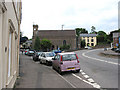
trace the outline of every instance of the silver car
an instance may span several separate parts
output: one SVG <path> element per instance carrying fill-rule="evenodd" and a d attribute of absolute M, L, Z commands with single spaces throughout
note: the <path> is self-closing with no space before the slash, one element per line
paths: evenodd
<path fill-rule="evenodd" d="M 53 60 L 51 59 L 54 58 L 55 54 L 56 53 L 50 52 L 44 52 L 40 55 L 42 56 L 39 56 L 40 61 L 41 65 L 43 63 L 47 65 L 53 64 L 52 63 Z"/>

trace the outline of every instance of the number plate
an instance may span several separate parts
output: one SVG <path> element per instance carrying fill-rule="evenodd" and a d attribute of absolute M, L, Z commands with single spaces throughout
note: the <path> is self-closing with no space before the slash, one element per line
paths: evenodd
<path fill-rule="evenodd" d="M 71 70 L 76 68 L 74 67 L 70 68 L 66 69 L 68 70 Z"/>

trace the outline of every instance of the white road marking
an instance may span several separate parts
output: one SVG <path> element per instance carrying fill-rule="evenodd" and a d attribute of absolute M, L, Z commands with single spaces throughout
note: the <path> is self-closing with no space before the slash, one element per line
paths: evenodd
<path fill-rule="evenodd" d="M 95 81 L 93 79 L 89 78 L 88 81 L 92 83 L 93 82 Z"/>
<path fill-rule="evenodd" d="M 89 78 L 89 76 L 88 75 L 84 75 L 85 78 Z"/>
<path fill-rule="evenodd" d="M 93 86 L 95 88 L 99 88 L 100 90 L 101 86 L 96 83 L 92 83 L 85 80 L 75 74 L 72 73 L 72 75 L 86 83 Z"/>
<path fill-rule="evenodd" d="M 97 51 L 95 50 L 90 50 L 92 51 L 88 51 L 82 54 L 84 57 L 90 58 L 90 59 L 99 61 L 109 63 L 109 64 L 120 65 L 120 64 L 114 62 L 108 61 L 103 60 L 101 59 L 90 57 L 84 54 L 94 51 Z M 96 49 L 99 50 L 101 49 Z"/>
<path fill-rule="evenodd" d="M 85 75 L 85 73 L 83 72 L 80 73 L 83 75 Z"/>
<path fill-rule="evenodd" d="M 81 73 L 83 70 L 80 70 Z"/>

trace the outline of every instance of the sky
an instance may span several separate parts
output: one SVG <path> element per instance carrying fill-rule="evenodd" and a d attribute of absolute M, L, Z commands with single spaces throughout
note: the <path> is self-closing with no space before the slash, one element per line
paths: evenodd
<path fill-rule="evenodd" d="M 90 32 L 91 31 L 91 27 L 94 26 L 96 27 L 96 31 L 104 30 L 107 34 L 111 31 L 119 29 L 118 28 L 118 4 L 119 0 L 22 0 L 22 19 L 21 28 L 21 32 L 23 32 L 23 36 L 27 36 L 30 40 L 32 38 L 33 32 L 33 24 L 37 24 L 39 26 L 39 30 L 61 30 L 62 25 L 64 25 L 63 29 L 71 29 L 80 28 L 84 28 Z"/>

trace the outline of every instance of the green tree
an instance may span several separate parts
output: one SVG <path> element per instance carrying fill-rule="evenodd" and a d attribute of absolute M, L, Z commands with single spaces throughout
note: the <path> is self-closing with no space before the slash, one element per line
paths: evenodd
<path fill-rule="evenodd" d="M 107 41 L 107 34 L 103 31 L 98 31 L 97 35 L 98 33 L 97 38 L 98 43 L 103 43 Z"/>
<path fill-rule="evenodd" d="M 70 45 L 62 45 L 64 46 L 60 46 L 60 48 L 62 51 L 65 50 L 69 50 L 70 49 Z"/>
<path fill-rule="evenodd" d="M 82 40 L 81 43 L 81 48 L 84 48 L 86 45 L 85 40 Z"/>
<path fill-rule="evenodd" d="M 38 51 L 40 50 L 40 41 L 39 37 L 36 37 L 34 47 L 35 50 Z"/>
<path fill-rule="evenodd" d="M 49 48 L 49 51 L 52 45 L 51 41 L 46 39 L 43 39 L 40 44 L 42 50 L 44 51 L 48 51 Z"/>
<path fill-rule="evenodd" d="M 95 26 L 92 26 L 91 29 L 91 34 L 97 34 Z"/>
<path fill-rule="evenodd" d="M 83 33 L 87 33 L 88 35 L 88 31 L 84 28 L 76 28 L 75 31 L 76 29 L 76 34 L 79 38 L 79 35 Z"/>

